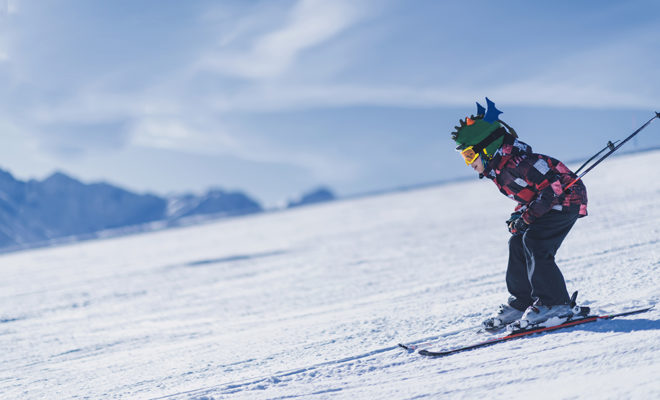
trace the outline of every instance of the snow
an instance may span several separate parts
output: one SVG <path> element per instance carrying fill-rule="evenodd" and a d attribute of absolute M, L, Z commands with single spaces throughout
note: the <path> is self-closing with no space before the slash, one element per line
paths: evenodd
<path fill-rule="evenodd" d="M 425 189 L 349 200 L 137 235 L 0 255 L 0 399 L 126 398 L 215 399 L 349 398 L 353 399 L 468 398 L 660 398 L 660 310 L 608 321 L 593 323 L 433 360 L 398 348 L 396 343 L 435 340 L 438 349 L 481 338 L 471 330 L 450 334 L 475 325 L 507 298 L 504 280 L 508 234 L 504 223 L 515 204 L 500 194 L 491 182 L 475 180 Z M 582 303 L 606 314 L 657 303 L 660 297 L 660 182 L 657 178 L 660 151 L 610 158 L 586 177 L 590 217 L 580 219 L 556 256 L 571 290 L 579 289 Z"/>

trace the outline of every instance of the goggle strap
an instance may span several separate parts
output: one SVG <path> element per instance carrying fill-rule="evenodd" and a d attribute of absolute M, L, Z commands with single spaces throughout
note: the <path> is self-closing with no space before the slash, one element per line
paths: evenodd
<path fill-rule="evenodd" d="M 515 130 L 503 121 L 499 120 L 497 121 L 499 122 L 507 128 L 509 134 L 513 136 L 514 138 L 518 138 L 518 136 Z"/>
<path fill-rule="evenodd" d="M 477 144 L 472 146 L 475 153 L 480 153 L 488 146 L 496 140 L 503 136 L 507 134 L 506 128 L 500 127 L 494 131 L 487 137 Z"/>

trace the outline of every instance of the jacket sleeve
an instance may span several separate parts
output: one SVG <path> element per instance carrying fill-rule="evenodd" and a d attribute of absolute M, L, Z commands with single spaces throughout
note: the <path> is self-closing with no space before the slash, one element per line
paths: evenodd
<path fill-rule="evenodd" d="M 525 170 L 523 179 L 537 192 L 537 196 L 529 202 L 525 211 L 522 215 L 523 220 L 529 224 L 533 223 L 537 218 L 545 214 L 551 210 L 556 198 L 562 195 L 563 189 L 558 174 L 551 167 L 547 160 L 541 157 L 536 160 L 529 160 L 535 163 Z"/>

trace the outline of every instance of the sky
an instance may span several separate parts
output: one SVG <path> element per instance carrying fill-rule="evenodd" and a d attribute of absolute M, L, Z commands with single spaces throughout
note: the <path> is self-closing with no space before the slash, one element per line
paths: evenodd
<path fill-rule="evenodd" d="M 500 116 L 536 151 L 567 161 L 587 158 L 611 140 L 623 138 L 660 110 L 660 3 L 653 1 L 546 2 L 508 1 L 359 0 L 178 1 L 0 0 L 0 167 L 20 179 L 42 179 L 58 170 L 87 182 L 105 181 L 132 190 L 163 195 L 191 191 L 200 193 L 212 187 L 244 192 L 271 208 L 319 186 L 328 186 L 341 196 L 469 176 L 473 174 L 454 150 L 450 134 L 459 119 L 476 111 L 475 102 L 490 97 L 504 113 Z M 660 145 L 660 122 L 655 122 L 626 147 L 628 151 Z"/>

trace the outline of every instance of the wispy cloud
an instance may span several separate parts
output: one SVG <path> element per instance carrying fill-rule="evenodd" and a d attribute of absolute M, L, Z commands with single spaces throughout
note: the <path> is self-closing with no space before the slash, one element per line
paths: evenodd
<path fill-rule="evenodd" d="M 257 165 L 284 165 L 311 172 L 317 177 L 357 176 L 369 161 L 355 159 L 328 144 L 348 146 L 365 132 L 340 124 L 343 116 L 362 119 L 356 107 L 374 108 L 386 120 L 389 112 L 378 107 L 412 109 L 470 106 L 486 94 L 503 106 L 645 109 L 660 104 L 660 82 L 654 75 L 660 60 L 655 50 L 660 46 L 657 24 L 623 24 L 605 38 L 594 33 L 575 46 L 567 34 L 538 42 L 507 36 L 507 48 L 495 55 L 486 48 L 468 52 L 477 36 L 455 31 L 464 25 L 447 17 L 438 25 L 438 14 L 452 8 L 437 2 L 422 2 L 414 8 L 399 0 L 290 0 L 279 2 L 223 2 L 162 12 L 137 5 L 134 10 L 137 19 L 153 18 L 161 23 L 160 30 L 146 30 L 138 24 L 127 23 L 121 33 L 99 23 L 107 17 L 107 8 L 98 4 L 66 10 L 37 3 L 0 2 L 6 11 L 2 23 L 16 15 L 18 24 L 0 24 L 0 80 L 6 89 L 0 93 L 0 122 L 21 137 L 41 143 L 40 149 L 60 155 L 95 153 L 102 149 L 152 152 L 153 148 L 204 156 L 228 156 Z M 294 123 L 316 113 L 334 116 L 325 122 L 345 129 L 340 132 Z M 496 37 L 509 34 L 505 28 L 473 26 Z M 502 26 L 508 26 L 517 16 L 502 15 Z M 552 33 L 557 23 L 539 18 Z M 119 55 L 148 51 L 144 58 Z M 119 41 L 107 40 L 109 32 L 118 35 Z M 603 31 L 609 33 L 610 24 L 601 22 Z M 121 10 L 111 18 L 125 18 Z M 83 27 L 86 40 L 78 40 Z M 276 121 L 274 127 L 260 120 Z M 47 43 L 38 39 L 50 34 Z M 297 133 L 287 136 L 287 128 Z M 547 49 L 562 49 L 553 54 Z"/>
<path fill-rule="evenodd" d="M 330 1 L 320 0 L 301 0 L 293 8 L 285 24 L 280 28 L 252 39 L 253 44 L 245 51 L 234 52 L 230 50 L 221 50 L 203 57 L 199 64 L 199 68 L 212 70 L 221 74 L 252 79 L 265 79 L 278 77 L 286 72 L 294 63 L 301 52 L 323 43 L 334 37 L 359 21 L 363 14 L 362 10 L 354 2 L 343 0 Z"/>
<path fill-rule="evenodd" d="M 52 130 L 63 131 L 67 129 L 84 136 L 84 130 L 91 130 L 88 136 L 93 137 L 95 127 L 118 126 L 121 130 L 114 133 L 102 128 L 103 135 L 112 135 L 127 145 L 177 150 L 203 154 L 228 154 L 256 161 L 310 163 L 314 157 L 294 156 L 262 147 L 253 136 L 237 127 L 225 128 L 221 114 L 242 108 L 250 113 L 272 108 L 262 102 L 262 108 L 252 100 L 263 95 L 259 90 L 265 78 L 275 81 L 294 66 L 298 58 L 304 51 L 326 43 L 359 21 L 365 10 L 346 0 L 328 2 L 320 0 L 299 0 L 287 13 L 278 13 L 281 22 L 272 23 L 273 29 L 263 32 L 263 26 L 240 21 L 235 24 L 239 27 L 223 38 L 221 49 L 201 55 L 201 62 L 193 60 L 188 71 L 173 70 L 149 87 L 117 87 L 100 76 L 92 80 L 80 80 L 75 87 L 65 88 L 57 99 L 36 98 L 21 112 L 29 116 L 30 131 L 38 137 L 48 137 L 49 148 L 56 148 L 58 137 L 65 141 L 75 140 L 72 135 L 53 135 Z M 226 75 L 253 79 L 257 82 L 233 92 L 213 90 L 200 86 L 197 77 L 210 71 Z M 233 41 L 253 43 L 247 50 L 234 52 L 229 50 Z M 309 95 L 283 102 L 290 109 Z M 263 21 L 272 9 L 265 7 L 257 19 Z M 218 107 L 219 103 L 237 103 L 232 107 Z M 244 15 L 245 20 L 254 20 L 254 15 Z M 80 140 L 79 148 L 85 146 L 85 140 Z M 0 40 L 0 56 L 4 55 Z M 283 100 L 271 97 L 275 103 Z"/>
<path fill-rule="evenodd" d="M 72 135 L 51 136 L 53 126 L 60 132 L 67 128 L 83 136 L 87 131 L 93 139 L 95 127 L 99 127 L 99 134 L 117 136 L 111 143 L 212 155 L 230 155 L 254 162 L 276 162 L 303 165 L 321 176 L 330 172 L 339 174 L 338 166 L 344 169 L 345 176 L 356 171 L 356 166 L 310 149 L 306 153 L 268 142 L 261 133 L 242 129 L 240 125 L 226 125 L 223 117 L 232 113 L 295 112 L 316 109 L 368 106 L 425 108 L 469 105 L 486 95 L 498 100 L 498 104 L 548 107 L 615 108 L 643 109 L 659 103 L 657 81 L 649 82 L 647 91 L 634 91 L 641 86 L 630 79 L 638 75 L 627 60 L 637 58 L 647 48 L 657 45 L 658 38 L 648 32 L 638 32 L 594 48 L 555 57 L 542 69 L 529 71 L 524 78 L 505 81 L 495 79 L 488 85 L 453 80 L 451 75 L 427 77 L 424 84 L 403 79 L 401 83 L 350 81 L 343 75 L 324 75 L 322 79 L 308 79 L 299 82 L 292 76 L 301 68 L 299 61 L 304 51 L 321 48 L 366 17 L 365 12 L 343 1 L 327 2 L 305 0 L 294 4 L 284 20 L 271 30 L 254 35 L 254 30 L 243 27 L 222 42 L 229 47 L 230 42 L 249 40 L 253 43 L 245 52 L 218 51 L 213 57 L 203 56 L 205 67 L 216 73 L 244 78 L 247 82 L 227 90 L 199 88 L 198 76 L 208 73 L 196 60 L 185 75 L 176 75 L 177 71 L 147 88 L 117 88 L 101 81 L 91 82 L 57 102 L 45 101 L 33 106 L 29 113 L 35 131 L 44 130 L 49 142 L 74 140 Z M 119 126 L 122 131 L 110 132 L 106 126 Z M 312 59 L 308 67 L 323 62 Z M 80 139 L 80 147 L 89 143 Z M 607 59 L 608 66 L 598 65 Z M 640 70 L 650 70 L 645 64 Z"/>
<path fill-rule="evenodd" d="M 16 13 L 15 7 L 10 0 L 0 0 L 0 63 L 5 62 L 9 59 L 8 51 L 7 34 L 7 24 L 8 26 L 7 20 L 10 14 Z"/>
<path fill-rule="evenodd" d="M 640 82 L 641 77 L 654 69 L 650 63 L 660 62 L 660 58 L 648 52 L 660 45 L 656 27 L 635 29 L 624 33 L 617 40 L 596 42 L 589 48 L 566 46 L 563 53 L 545 57 L 546 63 L 531 62 L 527 65 L 512 65 L 506 62 L 491 63 L 484 69 L 482 63 L 476 63 L 471 70 L 445 70 L 442 75 L 424 77 L 425 84 L 419 84 L 417 77 L 401 75 L 399 83 L 352 80 L 344 75 L 326 75 L 316 79 L 296 80 L 284 75 L 289 72 L 293 75 L 302 70 L 296 61 L 304 50 L 321 44 L 359 21 L 366 14 L 339 2 L 302 1 L 292 12 L 287 24 L 282 28 L 258 36 L 248 51 L 234 53 L 222 50 L 203 59 L 202 65 L 219 73 L 252 79 L 238 90 L 213 93 L 204 102 L 217 112 L 255 112 L 311 109 L 316 108 L 362 106 L 419 107 L 463 106 L 486 94 L 506 104 L 547 107 L 609 108 L 644 109 L 660 102 L 660 82 L 649 75 L 646 83 Z M 455 76 L 471 76 L 482 76 L 481 83 L 473 84 L 468 80 L 456 80 Z M 519 74 L 503 74 L 498 69 L 519 70 Z M 323 68 L 322 60 L 317 62 L 319 69 Z M 364 62 L 360 54 L 355 57 Z M 306 68 L 315 69 L 313 63 Z M 376 64 L 367 68 L 379 68 Z M 510 75 L 503 79 L 500 75 Z"/>
<path fill-rule="evenodd" d="M 660 62 L 660 54 L 651 50 L 660 48 L 660 38 L 657 34 L 657 29 L 640 28 L 622 35 L 616 40 L 596 45 L 589 49 L 578 51 L 554 58 L 552 62 L 524 79 L 510 81 L 490 89 L 493 95 L 519 105 L 594 108 L 614 108 L 645 109 L 660 106 L 660 82 L 654 70 L 656 65 Z"/>
<path fill-rule="evenodd" d="M 0 0 L 0 18 L 9 14 L 15 12 L 15 2 L 14 2 L 10 0 Z"/>
<path fill-rule="evenodd" d="M 161 115 L 159 116 L 149 116 L 136 119 L 130 129 L 131 133 L 131 144 L 141 146 L 204 154 L 235 154 L 244 150 L 236 137 L 226 133 L 223 129 L 221 121 L 204 119 L 198 120 L 173 116 Z"/>
<path fill-rule="evenodd" d="M 231 95 L 217 95 L 207 102 L 217 112 L 264 112 L 302 110 L 321 108 L 338 108 L 355 106 L 404 107 L 422 108 L 447 107 L 470 105 L 485 95 L 495 98 L 502 104 L 524 106 L 555 107 L 602 108 L 644 109 L 660 103 L 660 96 L 656 94 L 642 93 L 593 83 L 550 80 L 539 77 L 527 80 L 476 87 L 477 86 L 437 85 L 433 86 L 399 85 L 368 85 L 336 83 L 298 86 L 290 84 L 254 87 Z"/>

